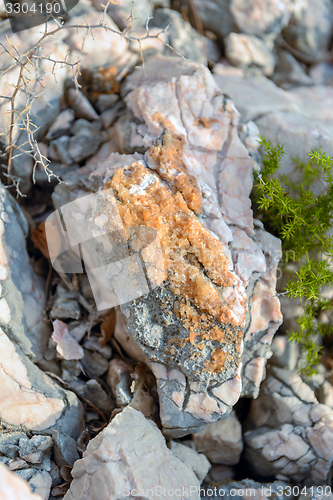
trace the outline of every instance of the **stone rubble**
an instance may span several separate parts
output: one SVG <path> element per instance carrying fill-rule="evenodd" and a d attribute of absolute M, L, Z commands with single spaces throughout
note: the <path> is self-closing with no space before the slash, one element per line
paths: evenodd
<path fill-rule="evenodd" d="M 245 449 L 248 462 L 257 473 L 264 477 L 283 476 L 287 479 L 300 482 L 309 479 L 312 485 L 326 484 L 328 474 L 333 462 L 333 412 L 331 408 L 319 403 L 309 385 L 305 384 L 297 373 L 278 368 L 272 367 L 267 377 L 263 383 L 259 397 L 251 403 L 251 411 L 246 425 L 252 429 L 245 433 Z"/>

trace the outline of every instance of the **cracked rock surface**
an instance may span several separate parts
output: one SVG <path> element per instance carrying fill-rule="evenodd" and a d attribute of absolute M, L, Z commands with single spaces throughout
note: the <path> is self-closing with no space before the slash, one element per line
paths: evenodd
<path fill-rule="evenodd" d="M 278 300 L 275 296 L 275 269 L 281 255 L 280 242 L 263 230 L 261 223 L 253 220 L 249 196 L 252 186 L 252 161 L 237 135 L 238 113 L 233 104 L 216 84 L 210 72 L 202 66 L 165 57 L 154 57 L 147 62 L 144 74 L 139 68 L 127 80 L 124 87 L 127 111 L 114 127 L 118 139 L 132 155 L 111 154 L 91 176 L 104 178 L 104 189 L 113 189 L 125 231 L 132 226 L 154 228 L 161 248 L 161 259 L 151 292 L 121 306 L 129 336 L 134 340 L 156 377 L 160 399 L 162 423 L 168 435 L 175 437 L 197 430 L 221 417 L 226 418 L 241 394 L 256 396 L 263 376 L 266 359 L 270 355 L 269 344 L 282 319 Z M 235 180 L 242 176 L 242 184 Z M 151 210 L 145 215 L 147 205 Z"/>
<path fill-rule="evenodd" d="M 199 482 L 191 468 L 181 461 L 167 448 L 164 438 L 155 423 L 145 418 L 142 413 L 128 406 L 111 421 L 109 425 L 93 439 L 89 442 L 88 446 L 81 459 L 76 462 L 72 471 L 73 480 L 64 500 L 106 500 L 110 498 L 124 499 L 130 497 L 140 497 L 151 500 L 159 498 L 177 498 L 176 492 L 184 489 L 183 499 L 199 500 L 200 496 L 198 492 Z M 193 493 L 188 493 L 191 486 Z"/>
<path fill-rule="evenodd" d="M 253 401 L 250 415 L 248 419 L 248 425 L 253 428 L 245 434 L 245 447 L 248 460 L 256 472 L 265 477 L 279 474 L 291 480 L 303 481 L 309 478 L 311 484 L 325 484 L 333 459 L 333 412 L 331 408 L 318 402 L 311 388 L 305 384 L 297 373 L 273 367 L 262 385 L 262 390 L 257 400 Z"/>

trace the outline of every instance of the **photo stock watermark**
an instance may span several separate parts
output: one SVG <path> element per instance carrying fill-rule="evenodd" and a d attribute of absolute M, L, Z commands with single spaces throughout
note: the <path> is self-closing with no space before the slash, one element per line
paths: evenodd
<path fill-rule="evenodd" d="M 10 22 L 11 28 L 14 33 L 20 32 L 46 23 L 56 19 L 63 19 L 67 14 L 71 10 L 78 4 L 78 0 L 4 0 L 5 11 Z"/>
<path fill-rule="evenodd" d="M 166 277 L 163 255 L 157 232 L 154 228 L 143 226 L 136 226 L 124 227 L 118 209 L 116 200 L 112 188 L 80 197 L 56 210 L 46 219 L 45 226 L 48 249 L 52 265 L 55 270 L 62 273 L 87 273 L 96 304 L 98 310 L 105 310 L 125 303 L 145 295 L 158 286 L 162 284 Z"/>

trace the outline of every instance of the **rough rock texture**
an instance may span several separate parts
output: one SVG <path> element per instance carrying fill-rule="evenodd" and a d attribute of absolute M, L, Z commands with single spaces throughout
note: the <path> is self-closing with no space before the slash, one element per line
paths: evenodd
<path fill-rule="evenodd" d="M 4 186 L 0 183 L 0 247 L 1 251 L 0 258 L 0 324 L 10 339 L 26 355 L 35 362 L 41 360 L 48 341 L 49 329 L 43 317 L 43 313 L 46 301 L 44 289 L 45 285 L 44 280 L 33 271 L 26 249 L 25 239 L 28 232 L 28 224 L 18 205 L 10 195 Z"/>
<path fill-rule="evenodd" d="M 198 489 L 190 494 L 184 494 L 184 500 L 191 499 L 196 500 L 200 498 L 198 491 L 199 483 L 192 470 L 180 460 L 167 448 L 164 438 L 154 423 L 132 408 L 127 407 L 111 421 L 111 422 L 100 434 L 90 441 L 82 459 L 76 462 L 72 471 L 73 480 L 64 500 L 89 500 L 126 499 L 132 493 L 132 497 L 142 497 L 151 500 L 161 498 L 177 498 L 176 491 L 192 487 Z"/>
<path fill-rule="evenodd" d="M 4 465 L 0 464 L 0 500 L 43 500 L 41 496 L 37 494 L 32 493 L 31 489 L 25 481 L 12 472 Z"/>
<path fill-rule="evenodd" d="M 55 425 L 72 435 L 78 436 L 82 419 L 82 408 L 75 395 L 61 389 L 30 360 L 42 361 L 42 355 L 47 344 L 49 332 L 42 319 L 45 300 L 43 281 L 32 270 L 25 247 L 25 237 L 27 230 L 27 223 L 17 204 L 2 185 L 0 189 L 1 207 L 0 231 L 1 235 L 1 259 L 0 266 L 1 292 L 3 296 L 0 301 L 0 422 L 5 427 L 19 426 L 31 430 L 48 430 Z"/>
<path fill-rule="evenodd" d="M 121 306 L 129 334 L 137 344 L 157 379 L 163 425 L 171 436 L 186 434 L 222 416 L 226 418 L 241 394 L 243 377 L 243 394 L 256 396 L 264 373 L 265 360 L 269 354 L 269 344 L 281 321 L 279 302 L 275 296 L 275 269 L 281 254 L 279 241 L 264 231 L 259 223 L 253 221 L 249 197 L 252 186 L 252 161 L 237 135 L 238 114 L 230 100 L 224 97 L 208 70 L 202 66 L 165 57 L 154 57 L 147 62 L 144 73 L 137 69 L 125 84 L 127 112 L 116 124 L 116 132 L 126 152 L 146 151 L 145 156 L 112 154 L 92 175 L 104 179 L 105 183 L 98 196 L 103 196 L 103 190 L 112 189 L 116 197 L 118 210 L 125 230 L 137 226 L 156 230 L 159 247 L 148 276 L 153 285 L 149 294 L 147 286 L 141 290 L 142 297 Z M 112 285 L 103 277 L 106 288 Z"/>
<path fill-rule="evenodd" d="M 225 51 L 229 61 L 236 66 L 245 67 L 256 67 L 261 69 L 264 75 L 271 75 L 273 72 L 275 64 L 275 59 L 268 45 L 257 37 L 250 35 L 231 33 L 225 38 Z"/>
<path fill-rule="evenodd" d="M 258 399 L 252 402 L 251 412 L 247 424 L 254 430 L 250 430 L 245 434 L 246 452 L 248 461 L 256 472 L 265 477 L 269 477 L 278 474 L 295 481 L 303 481 L 308 478 L 312 484 L 325 484 L 333 459 L 333 413 L 332 409 L 318 402 L 309 386 L 305 384 L 297 373 L 273 367 L 262 385 L 262 389 Z"/>
<path fill-rule="evenodd" d="M 243 449 L 242 430 L 241 425 L 234 411 L 232 411 L 227 419 L 218 421 L 208 425 L 201 431 L 193 435 L 192 437 L 195 448 L 198 452 L 203 452 L 212 463 L 217 464 L 234 465 L 239 462 L 241 453 Z"/>

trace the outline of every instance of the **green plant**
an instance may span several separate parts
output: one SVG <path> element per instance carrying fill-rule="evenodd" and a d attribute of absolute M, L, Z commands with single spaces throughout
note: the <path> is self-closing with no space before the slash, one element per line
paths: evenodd
<path fill-rule="evenodd" d="M 322 354 L 322 349 L 318 341 L 318 334 L 324 336 L 333 334 L 333 325 L 321 323 L 318 317 L 319 313 L 333 308 L 333 300 L 322 298 L 321 293 L 324 287 L 333 284 L 333 267 L 331 263 L 333 252 L 332 220 L 333 216 L 333 158 L 320 151 L 309 152 L 309 162 L 303 162 L 293 159 L 299 173 L 300 178 L 298 182 L 291 181 L 286 175 L 279 174 L 280 160 L 285 153 L 280 143 L 275 147 L 263 137 L 260 142 L 264 151 L 261 171 L 255 173 L 254 200 L 258 207 L 262 219 L 282 241 L 283 263 L 290 262 L 290 254 L 293 261 L 298 263 L 299 269 L 288 282 L 285 293 L 291 298 L 298 297 L 303 307 L 304 313 L 298 319 L 299 327 L 297 331 L 288 332 L 290 340 L 300 344 L 305 353 L 305 365 L 302 370 L 309 376 L 317 372 L 316 366 Z M 314 182 L 322 188 L 319 194 L 315 194 L 312 188 Z"/>

